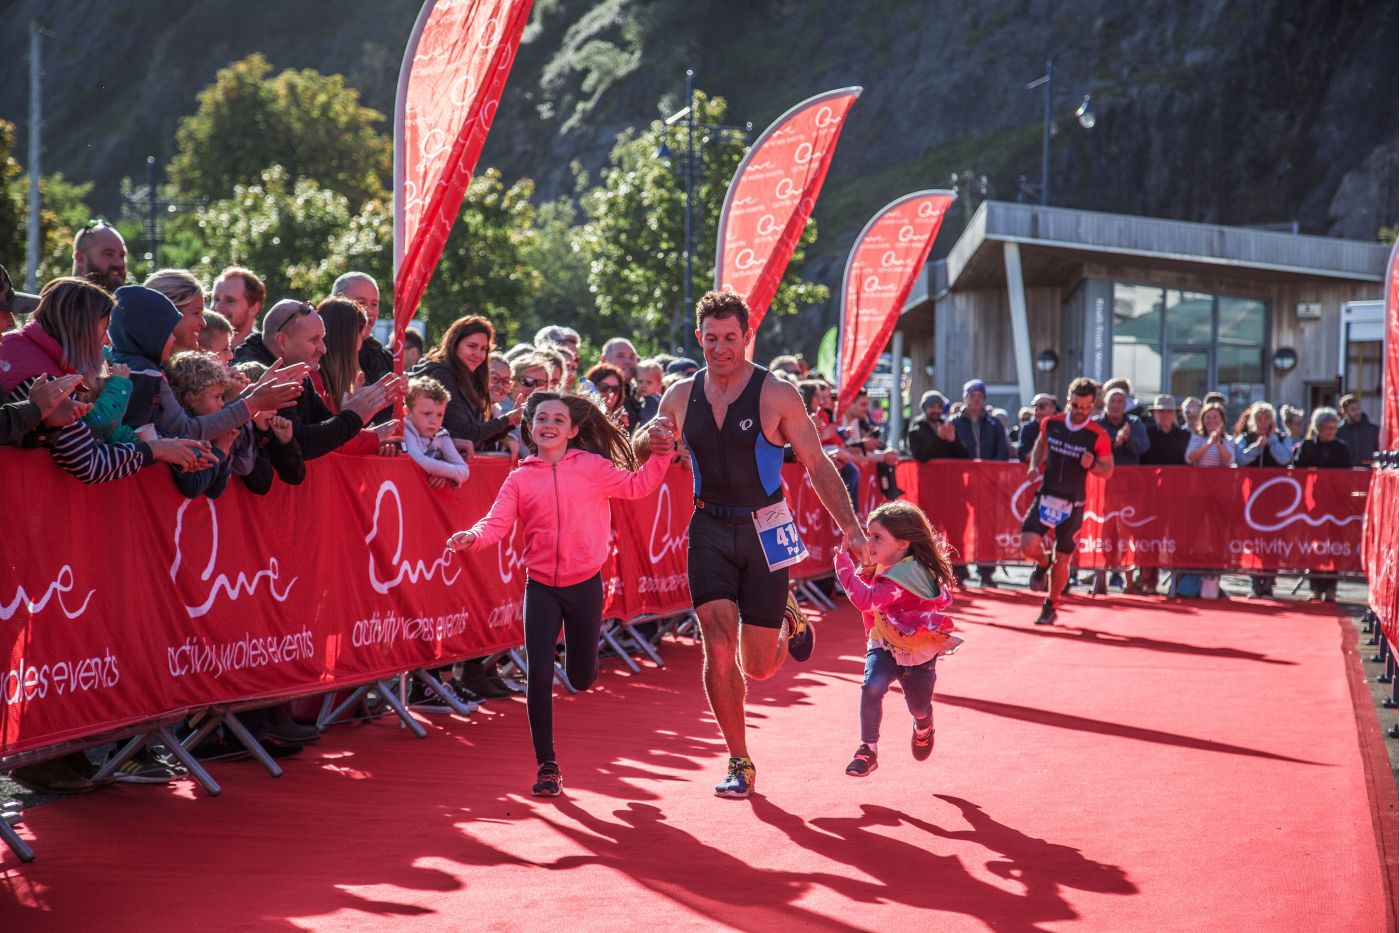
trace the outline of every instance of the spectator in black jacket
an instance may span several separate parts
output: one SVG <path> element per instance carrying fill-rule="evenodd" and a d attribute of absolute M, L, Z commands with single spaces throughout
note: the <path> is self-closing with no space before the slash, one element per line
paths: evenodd
<path fill-rule="evenodd" d="M 490 417 L 489 355 L 494 343 L 495 333 L 492 324 L 485 317 L 470 315 L 458 319 L 448 329 L 439 345 L 430 351 L 414 375 L 435 379 L 445 387 L 450 396 L 442 426 L 453 439 L 455 446 L 466 456 L 472 455 L 478 446 L 484 447 L 502 437 L 520 422 L 524 409 L 515 409 L 499 417 Z"/>
<path fill-rule="evenodd" d="M 1347 445 L 1351 452 L 1353 466 L 1369 466 L 1378 447 L 1380 433 L 1379 426 L 1371 422 L 1362 410 L 1360 400 L 1353 394 L 1347 394 L 1340 399 L 1339 406 L 1346 421 L 1339 427 L 1336 436 Z"/>
<path fill-rule="evenodd" d="M 1096 420 L 1105 430 L 1113 442 L 1113 455 L 1116 466 L 1135 466 L 1139 464 L 1140 458 L 1149 448 L 1149 441 L 1144 424 L 1128 411 L 1131 399 L 1123 388 L 1112 388 L 1106 393 L 1103 412 Z"/>
<path fill-rule="evenodd" d="M 1174 397 L 1168 393 L 1156 396 L 1148 411 L 1152 419 L 1145 426 L 1149 446 L 1140 458 L 1140 464 L 1159 466 L 1185 464 L 1185 455 L 1191 433 L 1177 422 L 1177 407 Z"/>
<path fill-rule="evenodd" d="M 1057 413 L 1058 407 L 1054 397 L 1046 393 L 1039 393 L 1032 399 L 1032 419 L 1022 426 L 1018 439 L 1017 458 L 1021 463 L 1029 463 L 1032 452 L 1040 433 L 1040 425 L 1045 419 Z"/>
<path fill-rule="evenodd" d="M 295 404 L 277 413 L 292 422 L 294 436 L 305 460 L 311 460 L 332 452 L 357 436 L 372 414 L 392 402 L 394 394 L 401 391 L 400 381 L 391 374 L 372 384 L 365 385 L 347 398 L 338 413 L 331 410 L 321 398 L 309 376 L 304 383 L 304 390 Z M 325 325 L 315 307 L 307 302 L 284 299 L 276 304 L 265 316 L 261 341 L 274 356 L 287 364 L 305 363 L 315 371 L 325 353 Z M 387 438 L 398 430 L 397 423 L 392 422 L 375 428 L 375 433 Z M 251 335 L 239 350 L 246 348 L 256 335 Z"/>
<path fill-rule="evenodd" d="M 943 419 L 943 414 L 947 407 L 947 398 L 935 389 L 923 394 L 920 403 L 922 414 L 912 420 L 907 431 L 907 442 L 910 455 L 917 461 L 921 463 L 936 459 L 965 459 L 968 453 L 957 440 L 952 424 Z"/>
<path fill-rule="evenodd" d="M 1011 461 L 1010 445 L 1005 429 L 986 406 L 986 385 L 981 379 L 971 379 L 963 386 L 964 409 L 952 422 L 958 440 L 972 459 L 1005 462 Z M 977 568 L 981 584 L 985 588 L 995 588 L 994 576 L 995 564 L 978 564 Z M 967 577 L 966 567 L 954 566 L 955 573 L 961 581 Z"/>
<path fill-rule="evenodd" d="M 372 335 L 379 316 L 380 306 L 380 293 L 376 280 L 366 273 L 353 271 L 345 273 L 336 279 L 332 287 L 332 297 L 344 297 L 358 304 L 365 313 L 366 319 L 363 329 L 358 361 L 367 384 L 375 382 L 394 369 L 392 353 Z"/>
<path fill-rule="evenodd" d="M 1311 436 L 1301 443 L 1295 453 L 1295 466 L 1302 468 L 1350 468 L 1353 464 L 1355 454 L 1339 436 L 1340 418 L 1335 410 L 1323 407 L 1313 411 Z M 1313 600 L 1335 603 L 1337 582 L 1335 577 L 1325 577 L 1320 574 L 1309 572 L 1308 577 Z"/>

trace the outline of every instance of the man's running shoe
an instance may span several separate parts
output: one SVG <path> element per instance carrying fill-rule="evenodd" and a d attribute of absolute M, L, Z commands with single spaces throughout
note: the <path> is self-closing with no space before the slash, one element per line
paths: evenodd
<path fill-rule="evenodd" d="M 864 777 L 873 772 L 878 766 L 876 752 L 863 742 L 858 748 L 852 760 L 845 769 L 847 776 Z"/>
<path fill-rule="evenodd" d="M 562 775 L 556 762 L 550 761 L 540 765 L 537 774 L 537 779 L 532 789 L 532 795 L 536 797 L 559 797 L 563 791 Z"/>
<path fill-rule="evenodd" d="M 1044 592 L 1047 588 L 1047 578 L 1049 567 L 1037 564 L 1031 572 L 1028 585 L 1028 589 L 1032 592 Z"/>
<path fill-rule="evenodd" d="M 748 798 L 753 792 L 756 784 L 756 770 L 751 759 L 730 756 L 726 777 L 715 789 L 715 796 L 734 799 Z"/>
<path fill-rule="evenodd" d="M 935 738 L 935 731 L 932 724 L 925 730 L 920 729 L 916 719 L 911 737 L 911 748 L 913 756 L 916 760 L 921 761 L 928 759 L 932 754 Z"/>
<path fill-rule="evenodd" d="M 115 781 L 125 783 L 156 784 L 167 784 L 186 774 L 184 767 L 166 757 L 146 748 L 122 765 L 113 775 Z"/>
<path fill-rule="evenodd" d="M 804 662 L 811 656 L 815 643 L 815 630 L 812 622 L 800 607 L 793 592 L 789 592 L 789 596 L 784 612 L 784 618 L 788 632 L 788 652 L 795 661 Z"/>
<path fill-rule="evenodd" d="M 1041 611 L 1035 622 L 1036 625 L 1051 625 L 1055 624 L 1056 618 L 1056 610 L 1054 605 L 1048 599 L 1043 603 Z"/>

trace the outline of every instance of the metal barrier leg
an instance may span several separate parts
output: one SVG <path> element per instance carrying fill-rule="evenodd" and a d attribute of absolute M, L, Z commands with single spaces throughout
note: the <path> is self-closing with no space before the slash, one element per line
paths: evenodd
<path fill-rule="evenodd" d="M 1382 634 L 1378 633 L 1378 651 L 1372 656 L 1371 661 L 1375 663 L 1381 663 L 1385 662 L 1390 654 L 1389 643 Z"/>
<path fill-rule="evenodd" d="M 427 734 L 425 729 L 410 713 L 390 686 L 391 681 L 378 681 L 376 685 L 384 699 L 406 727 L 419 739 L 426 738 Z"/>
<path fill-rule="evenodd" d="M 600 632 L 600 640 L 613 650 L 620 660 L 634 673 L 640 673 L 641 669 L 631 656 L 630 652 L 624 648 L 615 636 L 616 622 L 606 622 Z"/>
<path fill-rule="evenodd" d="M 197 724 L 195 730 L 180 743 L 187 749 L 193 749 L 201 743 L 221 724 L 221 720 L 215 716 L 207 716 L 201 714 L 192 721 L 192 725 Z M 199 722 L 200 718 L 204 721 Z"/>
<path fill-rule="evenodd" d="M 172 756 L 176 758 L 187 770 L 190 776 L 196 780 L 212 796 L 219 796 L 222 788 L 185 747 L 176 738 L 168 726 L 161 726 L 153 733 L 165 746 Z"/>
<path fill-rule="evenodd" d="M 1387 648 L 1383 671 L 1377 678 L 1377 682 L 1382 683 L 1395 683 L 1396 662 L 1394 652 Z"/>
<path fill-rule="evenodd" d="M 27 863 L 35 860 L 35 852 L 16 832 L 12 824 L 21 821 L 21 814 L 16 811 L 0 814 L 0 837 L 11 850 L 18 856 L 21 861 Z"/>
<path fill-rule="evenodd" d="M 1400 677 L 1396 676 L 1395 663 L 1393 655 L 1391 662 L 1391 680 L 1392 688 L 1391 695 L 1383 701 L 1383 707 L 1390 709 L 1394 709 L 1400 706 Z"/>
<path fill-rule="evenodd" d="M 470 716 L 478 707 L 476 703 L 466 704 L 442 683 L 439 679 L 426 669 L 417 669 L 412 672 L 412 676 L 433 692 L 454 712 L 463 716 Z"/>
<path fill-rule="evenodd" d="M 364 698 L 372 685 L 363 685 L 353 689 L 348 697 L 330 712 L 326 713 L 326 707 L 332 706 L 333 694 L 328 694 L 322 708 L 322 715 L 318 717 L 317 728 L 323 729 L 339 721 L 342 716 L 353 706 Z"/>
<path fill-rule="evenodd" d="M 101 766 L 97 773 L 92 779 L 94 783 L 101 783 L 113 777 L 118 769 L 137 754 L 146 745 L 151 733 L 141 733 L 129 739 L 126 745 L 122 747 L 118 753 Z"/>
<path fill-rule="evenodd" d="M 263 766 L 273 778 L 281 777 L 283 771 L 257 739 L 252 735 L 234 713 L 226 711 L 219 717 L 223 724 Z"/>
<path fill-rule="evenodd" d="M 632 641 L 643 653 L 647 655 L 658 668 L 664 668 L 665 665 L 659 654 L 648 640 L 635 630 L 633 623 L 629 622 L 622 622 L 621 627 Z"/>

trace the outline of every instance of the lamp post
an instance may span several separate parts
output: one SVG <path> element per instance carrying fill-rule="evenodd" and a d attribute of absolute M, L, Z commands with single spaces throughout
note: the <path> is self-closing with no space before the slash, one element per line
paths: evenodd
<path fill-rule="evenodd" d="M 1027 192 L 1038 193 L 1043 207 L 1050 204 L 1050 140 L 1056 131 L 1052 118 L 1054 83 L 1053 61 L 1047 60 L 1045 74 L 1024 86 L 1026 91 L 1044 87 L 1044 102 L 1041 165 L 1041 179 L 1038 185 L 1026 182 L 1023 175 L 1020 180 L 1020 200 Z M 1081 103 L 1075 111 L 1075 118 L 1084 129 L 1092 129 L 1097 123 L 1090 94 L 1085 94 Z"/>
<path fill-rule="evenodd" d="M 147 184 L 143 187 L 130 192 L 124 198 L 132 212 L 142 214 L 142 237 L 149 248 L 142 257 L 148 262 L 152 272 L 159 268 L 159 248 L 164 239 L 162 214 L 174 214 L 199 210 L 207 206 L 208 198 L 191 199 L 161 197 L 158 192 L 156 161 L 154 155 L 146 158 Z"/>
<path fill-rule="evenodd" d="M 693 304 L 693 278 L 694 230 L 693 205 L 695 182 L 695 163 L 706 145 L 723 133 L 737 134 L 747 143 L 752 131 L 752 123 L 748 122 L 742 126 L 713 124 L 697 122 L 694 107 L 693 69 L 686 69 L 686 106 L 664 120 L 666 127 L 675 127 L 683 122 L 686 130 L 685 198 L 684 227 L 685 259 L 681 328 L 685 355 L 689 356 L 692 351 L 690 329 L 685 326 L 685 318 Z M 661 158 L 670 159 L 673 154 L 664 139 L 656 154 Z M 704 135 L 697 148 L 695 134 L 697 127 L 714 135 Z"/>

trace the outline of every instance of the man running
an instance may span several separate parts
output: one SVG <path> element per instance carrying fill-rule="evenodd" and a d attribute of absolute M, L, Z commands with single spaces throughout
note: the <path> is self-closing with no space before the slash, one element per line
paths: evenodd
<path fill-rule="evenodd" d="M 1083 516 L 1086 478 L 1090 472 L 1107 479 L 1114 469 L 1112 438 L 1093 417 L 1099 386 L 1092 380 L 1081 376 L 1070 384 L 1065 412 L 1044 417 L 1029 463 L 1028 477 L 1034 479 L 1043 463 L 1045 469 L 1041 487 L 1024 520 L 1021 531 L 1021 549 L 1035 565 L 1030 578 L 1030 590 L 1039 591 L 1046 589 L 1046 576 L 1053 563 L 1048 593 L 1035 624 L 1050 625 L 1056 621 L 1056 602 L 1063 593 Z M 1056 543 L 1053 555 L 1045 552 L 1043 538 L 1053 528 Z"/>
<path fill-rule="evenodd" d="M 788 568 L 807 556 L 784 499 L 781 476 L 784 447 L 789 445 L 806 470 L 822 503 L 845 535 L 844 546 L 863 564 L 868 545 L 841 477 L 823 450 L 818 434 L 797 389 L 747 360 L 745 350 L 753 337 L 745 300 L 731 292 L 709 292 L 696 304 L 697 335 L 707 367 L 672 386 L 663 396 L 658 417 L 674 424 L 691 455 L 696 507 L 689 527 L 688 574 L 690 589 L 702 631 L 705 691 L 730 754 L 726 776 L 714 792 L 722 798 L 747 798 L 755 788 L 755 769 L 746 745 L 745 677 L 763 681 L 776 673 L 789 653 L 800 662 L 810 656 L 815 636 L 810 622 L 795 605 L 789 608 Z M 648 435 L 643 429 L 634 441 L 640 458 L 650 455 Z"/>

